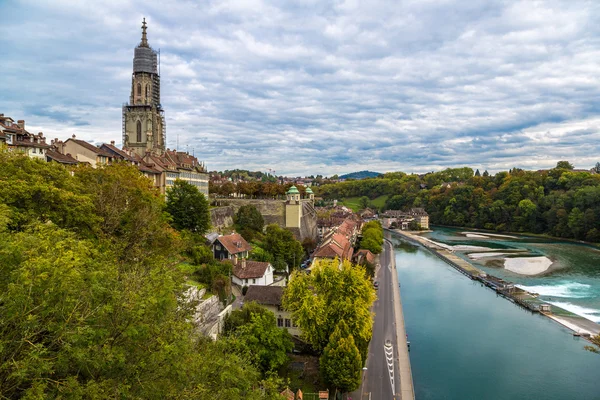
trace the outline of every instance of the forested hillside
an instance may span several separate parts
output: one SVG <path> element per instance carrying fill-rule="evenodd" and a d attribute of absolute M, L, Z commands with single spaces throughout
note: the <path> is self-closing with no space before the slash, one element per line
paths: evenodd
<path fill-rule="evenodd" d="M 324 185 L 318 188 L 318 194 L 326 198 L 340 198 L 366 195 L 373 198 L 386 194 L 390 196 L 383 209 L 404 209 L 412 207 L 424 207 L 429 214 L 432 223 L 504 231 L 526 232 L 551 235 L 556 237 L 571 238 L 596 242 L 600 241 L 600 175 L 594 171 L 574 171 L 570 163 L 562 161 L 553 170 L 527 171 L 516 169 L 491 175 L 486 172 L 480 174 L 468 168 L 449 169 L 439 172 L 422 175 L 409 175 L 399 172 L 386 174 L 380 178 Z"/>

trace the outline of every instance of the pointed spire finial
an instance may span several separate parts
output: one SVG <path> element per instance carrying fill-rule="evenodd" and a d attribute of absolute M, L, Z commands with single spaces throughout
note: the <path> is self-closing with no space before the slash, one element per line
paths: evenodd
<path fill-rule="evenodd" d="M 148 47 L 148 43 L 147 39 L 146 30 L 147 29 L 146 24 L 145 18 L 143 18 L 142 29 L 142 39 L 140 45 L 140 46 L 144 47 Z"/>

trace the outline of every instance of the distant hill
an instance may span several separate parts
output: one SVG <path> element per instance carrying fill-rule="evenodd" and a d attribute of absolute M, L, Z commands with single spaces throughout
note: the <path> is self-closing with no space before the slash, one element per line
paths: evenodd
<path fill-rule="evenodd" d="M 365 171 L 354 172 L 339 176 L 340 179 L 359 179 L 374 178 L 379 176 L 382 175 L 381 173 L 370 171 L 365 170 Z"/>

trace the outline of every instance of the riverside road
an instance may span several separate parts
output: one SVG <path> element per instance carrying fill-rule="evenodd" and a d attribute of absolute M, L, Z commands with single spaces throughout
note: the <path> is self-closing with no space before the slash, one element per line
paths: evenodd
<path fill-rule="evenodd" d="M 402 312 L 401 308 L 399 287 L 393 258 L 394 254 L 392 245 L 386 240 L 380 258 L 380 266 L 377 270 L 375 280 L 379 282 L 379 287 L 376 301 L 373 307 L 375 315 L 372 339 L 369 346 L 369 352 L 366 365 L 366 370 L 363 375 L 361 387 L 352 398 L 364 400 L 371 399 L 398 399 L 409 400 L 414 399 L 411 374 Z"/>

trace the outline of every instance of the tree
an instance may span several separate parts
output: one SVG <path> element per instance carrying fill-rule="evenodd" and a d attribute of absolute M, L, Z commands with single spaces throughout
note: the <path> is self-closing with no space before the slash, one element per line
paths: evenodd
<path fill-rule="evenodd" d="M 594 172 L 599 173 L 600 173 L 600 162 L 597 162 L 593 168 L 592 169 Z"/>
<path fill-rule="evenodd" d="M 599 354 L 600 354 L 600 335 L 595 335 L 597 336 L 593 336 L 590 340 L 593 345 L 594 346 L 585 346 L 585 349 L 592 352 Z"/>
<path fill-rule="evenodd" d="M 264 224 L 264 219 L 260 212 L 252 205 L 242 205 L 235 215 L 234 222 L 246 240 L 251 240 L 255 233 L 262 233 Z"/>
<path fill-rule="evenodd" d="M 173 230 L 169 227 L 164 210 L 164 203 L 160 194 L 149 179 L 145 177 L 133 166 L 126 163 L 116 163 L 100 168 L 92 168 L 88 166 L 83 166 L 75 170 L 73 178 L 80 192 L 84 193 L 91 198 L 94 208 L 92 214 L 97 216 L 101 219 L 99 236 L 110 240 L 111 244 L 118 253 L 121 259 L 142 260 L 152 255 L 165 254 L 172 254 L 179 243 L 175 239 Z"/>
<path fill-rule="evenodd" d="M 562 169 L 573 170 L 574 168 L 574 167 L 570 162 L 566 161 L 558 161 L 556 167 L 554 168 L 558 169 Z"/>
<path fill-rule="evenodd" d="M 372 335 L 372 317 L 370 308 L 375 298 L 375 294 L 372 284 L 363 268 L 359 266 L 352 266 L 349 261 L 344 261 L 340 267 L 339 260 L 321 260 L 308 275 L 300 271 L 294 271 L 282 299 L 284 309 L 291 311 L 293 319 L 301 329 L 303 338 L 320 354 L 329 342 L 329 338 L 341 320 L 345 321 L 363 358 L 366 358 L 367 347 Z"/>
<path fill-rule="evenodd" d="M 350 392 L 356 390 L 360 385 L 362 361 L 360 353 L 354 342 L 353 336 L 349 333 L 349 329 L 344 320 L 341 320 L 336 327 L 327 344 L 320 359 L 320 367 L 321 375 L 327 383 L 342 392 Z"/>
<path fill-rule="evenodd" d="M 361 209 L 365 209 L 369 207 L 369 202 L 370 204 L 369 198 L 366 196 L 361 196 L 359 200 L 359 204 Z"/>
<path fill-rule="evenodd" d="M 174 183 L 172 187 L 167 189 L 167 195 L 166 210 L 172 217 L 172 222 L 174 227 L 179 230 L 187 229 L 192 232 L 203 234 L 210 228 L 210 217 L 209 206 L 207 201 L 203 194 L 199 192 L 197 188 L 189 183 L 178 179 Z"/>
<path fill-rule="evenodd" d="M 253 361 L 256 367 L 264 374 L 275 371 L 288 361 L 287 353 L 292 351 L 293 345 L 290 334 L 286 330 L 277 327 L 276 318 L 274 314 L 267 310 L 266 312 L 252 313 L 249 322 L 240 326 L 234 331 L 233 336 L 235 339 L 231 341 L 232 346 L 235 350 Z"/>
<path fill-rule="evenodd" d="M 21 231 L 29 224 L 35 221 L 45 222 L 50 221 L 61 227 L 73 230 L 85 237 L 91 237 L 98 233 L 100 218 L 95 214 L 93 200 L 90 196 L 80 192 L 70 172 L 60 164 L 30 159 L 27 155 L 15 152 L 8 152 L 6 148 L 0 147 L 0 203 L 8 205 L 10 212 L 10 220 L 7 226 L 11 231 Z"/>
<path fill-rule="evenodd" d="M 478 176 L 482 176 L 481 175 L 478 169 L 476 169 L 475 176 L 480 177 Z"/>
<path fill-rule="evenodd" d="M 375 254 L 379 254 L 382 250 L 383 240 L 383 230 L 381 224 L 377 221 L 371 221 L 363 225 L 362 232 L 362 238 L 360 244 L 360 248 L 368 250 Z"/>
<path fill-rule="evenodd" d="M 301 243 L 295 239 L 291 231 L 280 227 L 276 224 L 269 224 L 266 229 L 265 239 L 263 243 L 263 249 L 273 256 L 273 267 L 277 270 L 284 270 L 287 265 L 293 268 L 298 268 L 302 261 L 304 254 L 304 250 Z"/>

